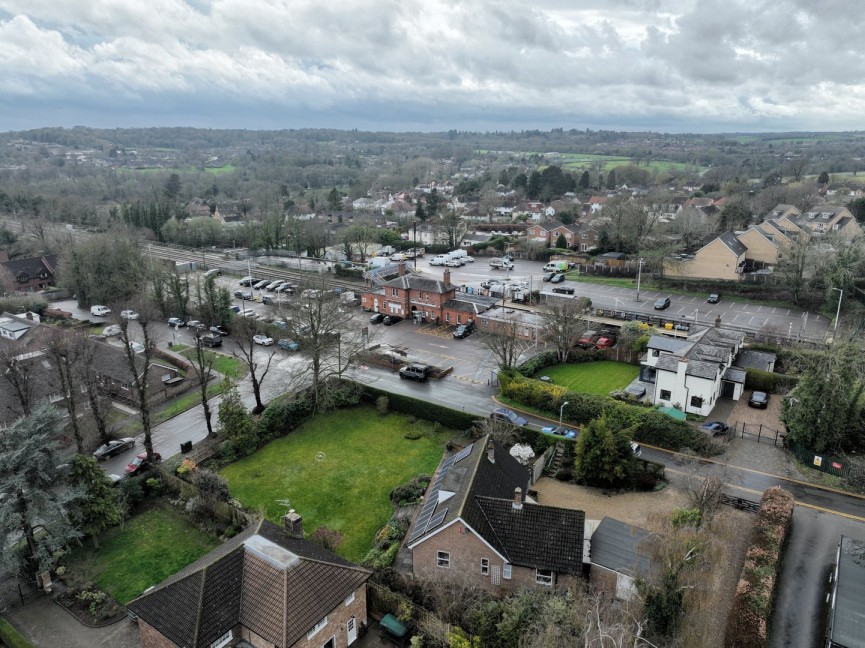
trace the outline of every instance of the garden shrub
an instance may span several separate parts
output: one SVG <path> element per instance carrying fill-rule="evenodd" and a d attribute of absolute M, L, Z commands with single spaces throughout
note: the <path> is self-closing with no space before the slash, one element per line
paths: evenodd
<path fill-rule="evenodd" d="M 10 624 L 4 618 L 0 617 L 0 644 L 14 648 L 33 648 L 33 644 L 23 636 Z"/>
<path fill-rule="evenodd" d="M 376 409 L 379 414 L 383 416 L 388 413 L 389 405 L 389 398 L 383 395 L 376 398 Z"/>
<path fill-rule="evenodd" d="M 416 503 L 424 493 L 432 478 L 428 474 L 422 473 L 411 479 L 406 483 L 396 487 L 390 492 L 390 498 L 393 503 L 401 506 Z"/>
<path fill-rule="evenodd" d="M 363 400 L 373 405 L 378 396 L 384 395 L 389 398 L 389 407 L 391 412 L 395 412 L 413 415 L 423 419 L 440 423 L 443 427 L 459 430 L 467 430 L 471 428 L 478 417 L 473 414 L 456 410 L 433 403 L 398 394 L 393 394 L 368 386 L 364 386 Z"/>
<path fill-rule="evenodd" d="M 540 370 L 548 366 L 559 364 L 557 353 L 554 351 L 546 351 L 535 355 L 518 366 L 515 370 L 525 377 L 530 377 L 534 375 Z"/>
<path fill-rule="evenodd" d="M 771 614 L 776 582 L 781 566 L 781 559 L 791 526 L 794 507 L 793 495 L 777 486 L 764 491 L 757 521 L 728 618 L 724 644 L 728 648 L 758 648 L 766 645 L 768 624 Z"/>
<path fill-rule="evenodd" d="M 570 468 L 560 468 L 555 475 L 555 479 L 565 482 L 570 482 L 573 478 L 573 470 Z"/>
<path fill-rule="evenodd" d="M 745 388 L 775 394 L 784 394 L 794 387 L 799 381 L 798 377 L 794 376 L 764 371 L 758 369 L 748 368 L 746 374 Z"/>
<path fill-rule="evenodd" d="M 673 526 L 677 528 L 681 527 L 690 526 L 696 527 L 700 525 L 702 517 L 701 512 L 699 508 L 676 508 L 671 514 L 671 522 Z"/>
<path fill-rule="evenodd" d="M 309 537 L 310 541 L 315 543 L 332 552 L 337 552 L 344 539 L 343 534 L 339 530 L 333 529 L 323 524 L 315 530 Z"/>
<path fill-rule="evenodd" d="M 271 404 L 264 412 L 259 419 L 256 426 L 256 433 L 260 444 L 279 438 L 295 428 L 306 420 L 312 413 L 312 405 L 304 394 L 290 400 L 286 400 Z"/>

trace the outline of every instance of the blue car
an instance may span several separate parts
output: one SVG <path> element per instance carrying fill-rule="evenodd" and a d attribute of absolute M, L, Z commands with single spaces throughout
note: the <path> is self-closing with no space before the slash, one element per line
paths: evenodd
<path fill-rule="evenodd" d="M 300 347 L 299 343 L 295 340 L 283 339 L 278 339 L 277 346 L 281 349 L 291 351 L 298 351 Z"/>
<path fill-rule="evenodd" d="M 563 426 L 554 425 L 556 426 L 548 426 L 540 428 L 542 433 L 572 439 L 576 438 L 578 433 L 574 430 Z"/>

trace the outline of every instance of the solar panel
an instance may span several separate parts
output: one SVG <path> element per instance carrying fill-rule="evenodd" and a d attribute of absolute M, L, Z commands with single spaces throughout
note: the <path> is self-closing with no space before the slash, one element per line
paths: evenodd
<path fill-rule="evenodd" d="M 408 542 L 412 542 L 419 537 L 424 533 L 425 529 L 424 527 L 416 526 L 415 529 L 411 535 Z"/>
<path fill-rule="evenodd" d="M 470 445 L 463 449 L 456 455 L 454 459 L 454 463 L 458 462 L 466 457 L 471 453 L 474 444 L 470 444 Z"/>
<path fill-rule="evenodd" d="M 429 523 L 426 528 L 427 531 L 434 529 L 442 523 L 446 516 L 448 509 L 447 507 L 435 514 L 431 519 Z"/>
<path fill-rule="evenodd" d="M 444 461 L 442 465 L 442 470 L 443 472 L 454 463 L 455 460 L 453 455 Z"/>

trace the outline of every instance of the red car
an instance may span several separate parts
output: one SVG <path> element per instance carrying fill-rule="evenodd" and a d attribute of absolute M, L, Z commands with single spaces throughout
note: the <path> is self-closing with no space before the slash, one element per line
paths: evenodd
<path fill-rule="evenodd" d="M 602 337 L 597 340 L 596 345 L 597 349 L 602 349 L 614 346 L 614 340 L 606 337 Z"/>
<path fill-rule="evenodd" d="M 127 475 L 132 476 L 139 474 L 149 467 L 151 463 L 147 458 L 147 453 L 144 452 L 137 455 L 125 468 Z M 161 455 L 156 452 L 152 452 L 152 463 L 161 463 Z"/>

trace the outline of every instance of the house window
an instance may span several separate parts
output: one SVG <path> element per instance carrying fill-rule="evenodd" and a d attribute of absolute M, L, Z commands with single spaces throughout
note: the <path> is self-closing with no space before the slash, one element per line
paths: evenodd
<path fill-rule="evenodd" d="M 445 318 L 446 322 L 449 323 L 450 323 L 450 313 L 446 313 Z"/>
<path fill-rule="evenodd" d="M 481 564 L 481 571 L 482 575 L 488 575 L 489 573 L 489 560 L 485 558 L 484 558 L 480 560 Z"/>
<path fill-rule="evenodd" d="M 437 551 L 437 566 L 443 568 L 450 568 L 450 556 L 449 552 L 441 551 Z"/>
<path fill-rule="evenodd" d="M 327 625 L 328 619 L 326 615 L 322 620 L 317 623 L 307 634 L 307 639 L 310 639 L 323 629 Z"/>
<path fill-rule="evenodd" d="M 344 605 L 348 605 L 352 603 L 355 599 L 355 593 L 353 592 L 347 596 L 344 600 Z"/>
<path fill-rule="evenodd" d="M 702 408 L 704 399 L 701 397 L 696 396 L 692 396 L 690 400 L 690 405 L 693 407 L 698 408 Z"/>
<path fill-rule="evenodd" d="M 456 322 L 458 326 L 459 325 L 461 324 L 461 315 L 458 314 L 456 318 Z"/>
<path fill-rule="evenodd" d="M 667 401 L 671 400 L 671 391 L 669 390 L 660 390 L 660 400 L 663 400 Z"/>
<path fill-rule="evenodd" d="M 232 631 L 230 628 L 225 634 L 221 636 L 210 644 L 209 648 L 221 648 L 227 645 L 232 642 L 233 636 Z"/>
<path fill-rule="evenodd" d="M 398 292 L 396 288 L 392 288 L 392 296 L 398 296 Z"/>
<path fill-rule="evenodd" d="M 536 572 L 535 580 L 537 584 L 545 585 L 549 586 L 553 585 L 554 579 L 552 570 L 545 570 L 537 569 Z"/>

